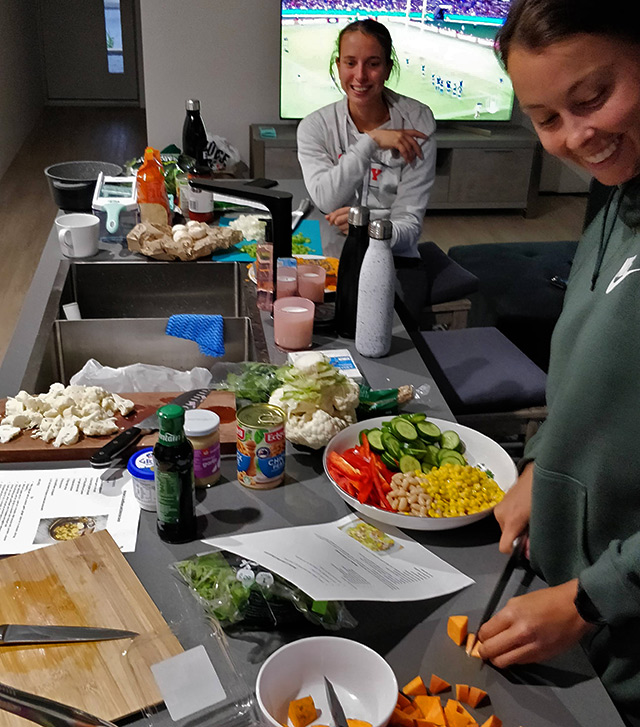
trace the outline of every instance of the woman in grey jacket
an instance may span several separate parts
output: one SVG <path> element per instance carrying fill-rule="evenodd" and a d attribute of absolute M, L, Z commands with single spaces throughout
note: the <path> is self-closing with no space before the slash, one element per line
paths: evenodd
<path fill-rule="evenodd" d="M 351 22 L 339 34 L 335 64 L 345 99 L 320 109 L 303 119 L 298 128 L 298 155 L 307 189 L 317 207 L 326 213 L 327 221 L 345 234 L 348 228 L 347 218 L 349 207 L 359 203 L 370 208 L 373 218 L 390 217 L 393 224 L 392 250 L 394 255 L 418 258 L 417 245 L 430 192 L 435 176 L 436 147 L 433 138 L 435 123 L 431 110 L 422 103 L 384 88 L 395 65 L 391 37 L 385 26 L 373 20 Z M 331 72 L 333 77 L 334 58 L 331 59 Z"/>

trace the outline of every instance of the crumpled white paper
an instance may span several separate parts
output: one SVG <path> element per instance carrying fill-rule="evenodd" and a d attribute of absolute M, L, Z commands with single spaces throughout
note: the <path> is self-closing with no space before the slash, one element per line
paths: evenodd
<path fill-rule="evenodd" d="M 161 366 L 139 363 L 117 368 L 101 365 L 96 359 L 89 359 L 80 371 L 71 377 L 70 383 L 76 385 L 99 386 L 112 393 L 151 392 L 169 392 L 188 391 L 199 388 L 209 388 L 212 380 L 211 374 L 206 368 L 196 367 L 189 371 L 182 371 Z"/>

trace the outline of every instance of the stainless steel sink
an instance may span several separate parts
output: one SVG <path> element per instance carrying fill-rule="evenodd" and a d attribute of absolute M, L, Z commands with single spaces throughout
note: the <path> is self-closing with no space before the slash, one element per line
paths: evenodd
<path fill-rule="evenodd" d="M 20 388 L 33 392 L 45 391 L 56 381 L 68 384 L 71 376 L 83 367 L 88 359 L 95 359 L 105 366 L 118 367 L 136 363 L 160 365 L 185 371 L 197 366 L 209 369 L 218 361 L 268 360 L 260 318 L 256 311 L 254 286 L 244 280 L 244 265 L 236 263 L 161 263 L 97 262 L 63 263 L 48 301 Z M 169 316 L 180 313 L 219 314 L 223 316 L 225 355 L 219 359 L 203 355 L 195 342 L 166 335 L 165 330 Z M 63 320 L 63 304 L 77 302 L 82 320 Z"/>
<path fill-rule="evenodd" d="M 63 288 L 60 304 L 77 303 L 83 319 L 107 318 L 154 318 L 186 313 L 215 314 L 226 316 L 242 316 L 242 279 L 247 276 L 243 265 L 234 262 L 220 263 L 202 261 L 191 263 L 149 261 L 139 262 L 109 261 L 105 262 L 71 262 Z M 59 318 L 65 318 L 60 310 Z"/>

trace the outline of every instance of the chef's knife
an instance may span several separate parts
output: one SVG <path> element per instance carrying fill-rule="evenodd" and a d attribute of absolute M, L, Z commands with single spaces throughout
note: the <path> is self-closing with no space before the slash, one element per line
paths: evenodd
<path fill-rule="evenodd" d="M 488 601 L 479 623 L 476 631 L 472 636 L 471 644 L 466 644 L 466 650 L 469 655 L 477 643 L 478 637 L 478 633 L 483 625 L 490 619 L 494 612 L 515 569 L 524 563 L 524 554 L 528 540 L 528 531 L 525 531 L 514 540 L 512 552 L 502 573 Z"/>
<path fill-rule="evenodd" d="M 295 230 L 300 221 L 308 211 L 311 206 L 311 202 L 309 198 L 304 198 L 300 203 L 297 209 L 292 212 L 292 232 Z"/>
<path fill-rule="evenodd" d="M 31 644 L 62 643 L 97 641 L 130 638 L 137 636 L 137 632 L 118 629 L 77 626 L 46 625 L 10 624 L 0 624 L 0 645 Z"/>
<path fill-rule="evenodd" d="M 333 721 L 335 727 L 348 727 L 348 723 L 343 709 L 340 703 L 334 688 L 332 684 L 326 676 L 324 678 L 326 692 Z"/>
<path fill-rule="evenodd" d="M 157 430 L 159 426 L 157 410 L 136 425 L 124 430 L 92 456 L 89 461 L 94 468 L 102 468 L 110 466 L 119 455 L 143 436 Z M 189 391 L 179 395 L 169 403 L 179 405 L 185 410 L 197 408 L 206 398 L 211 390 L 207 388 L 202 388 Z"/>
<path fill-rule="evenodd" d="M 116 727 L 113 723 L 68 705 L 31 693 L 22 691 L 8 685 L 0 683 L 0 709 L 45 727 Z"/>

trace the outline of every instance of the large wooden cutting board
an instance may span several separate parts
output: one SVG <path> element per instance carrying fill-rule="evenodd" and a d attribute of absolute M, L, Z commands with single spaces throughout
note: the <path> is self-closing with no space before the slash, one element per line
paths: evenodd
<path fill-rule="evenodd" d="M 150 665 L 182 652 L 182 648 L 157 608 L 107 531 L 100 531 L 77 539 L 0 560 L 0 623 L 50 624 L 109 627 L 132 630 L 141 634 L 133 639 L 54 645 L 0 646 L 0 681 L 17 688 L 71 705 L 103 718 L 115 720 L 160 702 L 161 698 L 149 670 Z M 25 727 L 32 723 L 0 710 L 0 727 Z"/>
<path fill-rule="evenodd" d="M 32 437 L 31 432 L 26 430 L 8 443 L 0 444 L 0 462 L 63 461 L 88 459 L 115 436 L 99 437 L 84 437 L 74 445 L 55 447 L 51 444 Z M 236 440 L 235 403 L 235 393 L 227 391 L 211 391 L 199 408 L 209 409 L 217 413 L 221 418 L 220 435 L 222 453 L 234 453 Z M 121 430 L 137 424 L 163 405 L 168 403 L 180 394 L 168 392 L 156 392 L 154 393 L 125 393 L 120 395 L 133 401 L 135 405 L 134 411 L 126 417 L 117 416 L 116 421 Z M 136 448 L 152 446 L 158 437 L 156 432 L 141 438 Z M 0 404 L 0 418 L 4 415 L 6 399 L 1 399 Z"/>

